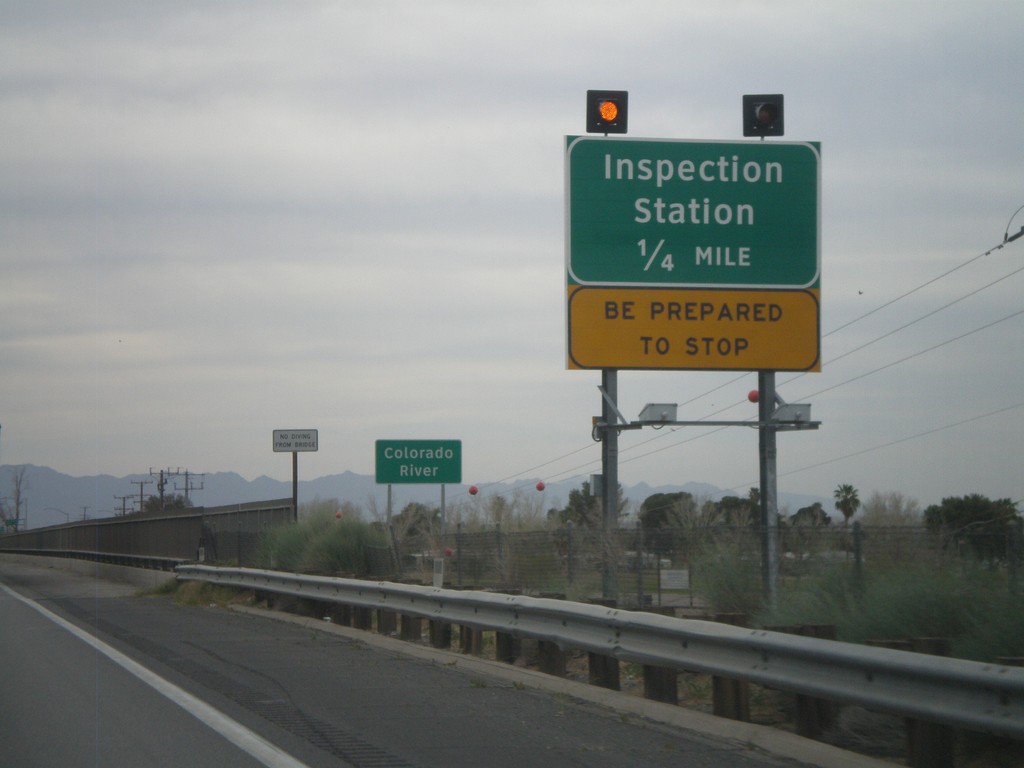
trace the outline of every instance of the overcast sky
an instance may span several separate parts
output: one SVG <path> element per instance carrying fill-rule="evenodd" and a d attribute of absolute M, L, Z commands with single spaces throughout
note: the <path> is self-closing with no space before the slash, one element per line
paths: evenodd
<path fill-rule="evenodd" d="M 138 473 L 162 467 L 289 479 L 291 456 L 271 451 L 272 429 L 317 428 L 320 450 L 300 457 L 300 476 L 373 472 L 377 438 L 450 438 L 463 440 L 463 480 L 479 484 L 514 478 L 583 479 L 601 467 L 590 418 L 600 412 L 599 372 L 565 369 L 564 136 L 583 134 L 586 89 L 628 89 L 631 137 L 742 140 L 740 105 L 744 93 L 784 93 L 786 140 L 822 142 L 822 373 L 778 373 L 779 392 L 788 402 L 810 402 L 821 430 L 779 435 L 779 487 L 829 497 L 838 484 L 906 494 L 925 505 L 968 492 L 1024 500 L 1024 274 L 1024 238 L 983 256 L 1023 224 L 1024 166 L 1022 4 L 1016 0 L 892 2 L 459 2 L 168 2 L 3 0 L 0 20 L 0 464 L 41 464 L 75 475 Z M 685 428 L 622 434 L 620 481 L 656 484 L 703 481 L 744 493 L 759 478 L 756 430 Z M 747 419 L 757 412 L 745 399 L 758 377 L 734 372 L 621 372 L 620 409 L 634 419 L 646 402 L 678 402 L 680 419 Z"/>

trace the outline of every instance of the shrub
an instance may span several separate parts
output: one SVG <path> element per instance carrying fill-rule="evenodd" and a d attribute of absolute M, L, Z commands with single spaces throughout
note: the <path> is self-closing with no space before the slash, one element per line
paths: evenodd
<path fill-rule="evenodd" d="M 348 517 L 336 518 L 330 513 L 320 512 L 311 515 L 298 524 L 275 529 L 267 533 L 261 541 L 257 558 L 261 567 L 297 572 L 327 575 L 347 574 L 362 576 L 368 573 L 367 548 L 387 546 L 387 539 L 383 532 L 360 520 Z"/>
<path fill-rule="evenodd" d="M 755 620 L 762 625 L 836 624 L 840 640 L 859 643 L 869 640 L 898 640 L 921 637 L 940 637 L 950 640 L 953 656 L 991 662 L 998 656 L 1024 656 L 1024 598 L 1009 591 L 1004 580 L 993 576 L 993 572 L 960 564 L 938 569 L 932 564 L 907 565 L 869 568 L 860 585 L 854 580 L 852 566 L 837 564 L 780 593 L 777 608 L 759 613 Z"/>
<path fill-rule="evenodd" d="M 695 591 L 701 593 L 712 611 L 716 613 L 739 613 L 751 616 L 763 607 L 763 590 L 759 555 L 756 550 L 751 548 L 743 536 L 728 536 L 720 539 L 709 547 L 692 562 L 691 576 Z"/>

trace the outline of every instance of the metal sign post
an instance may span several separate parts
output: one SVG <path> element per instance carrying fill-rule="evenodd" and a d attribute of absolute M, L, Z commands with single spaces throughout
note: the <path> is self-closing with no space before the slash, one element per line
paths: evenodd
<path fill-rule="evenodd" d="M 603 431 L 602 452 L 602 508 L 603 512 L 602 529 L 604 550 L 603 565 L 603 596 L 608 599 L 618 595 L 616 565 L 613 556 L 611 537 L 618 526 L 618 429 L 614 426 L 610 426 Z M 619 413 L 617 407 L 617 369 L 603 369 L 602 374 L 602 417 L 605 425 L 619 425 Z"/>
<path fill-rule="evenodd" d="M 777 428 L 774 422 L 774 414 L 776 406 L 775 371 L 762 371 L 758 373 L 759 387 L 759 451 L 760 473 L 760 512 L 762 532 L 762 579 L 765 597 L 773 608 L 777 601 L 779 568 L 777 545 L 777 509 L 777 455 L 776 438 Z"/>
<path fill-rule="evenodd" d="M 293 522 L 297 522 L 298 516 L 298 452 L 316 452 L 318 448 L 318 429 L 307 429 L 303 430 L 273 430 L 273 452 L 292 452 L 292 494 Z"/>
<path fill-rule="evenodd" d="M 392 440 L 380 439 L 375 442 L 375 477 L 377 484 L 388 484 L 388 520 L 391 516 L 391 484 L 438 484 L 442 487 L 440 493 L 441 535 L 441 552 L 445 552 L 447 532 L 445 484 L 458 484 L 462 482 L 462 440 Z M 443 562 L 442 558 L 440 576 L 434 575 L 443 581 Z"/>

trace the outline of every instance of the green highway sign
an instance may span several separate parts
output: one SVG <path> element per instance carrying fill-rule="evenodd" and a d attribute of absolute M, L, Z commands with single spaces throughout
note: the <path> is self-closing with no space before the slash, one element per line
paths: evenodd
<path fill-rule="evenodd" d="M 566 249 L 567 285 L 679 288 L 803 289 L 819 287 L 820 255 L 820 149 L 818 144 L 774 141 L 727 142 L 567 136 L 566 141 Z"/>
<path fill-rule="evenodd" d="M 436 484 L 459 484 L 462 480 L 461 440 L 377 440 L 375 446 L 376 483 L 381 484 L 409 484 L 413 483 Z"/>

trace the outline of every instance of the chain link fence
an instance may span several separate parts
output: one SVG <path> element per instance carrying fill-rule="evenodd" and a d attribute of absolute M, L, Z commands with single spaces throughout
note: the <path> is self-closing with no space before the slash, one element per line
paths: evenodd
<path fill-rule="evenodd" d="M 700 608 L 719 591 L 723 602 L 756 604 L 763 594 L 762 529 L 756 526 L 643 529 L 639 527 L 618 529 L 608 532 L 575 526 L 526 532 L 505 532 L 498 526 L 488 530 L 463 531 L 461 527 L 446 535 L 417 535 L 393 540 L 392 574 L 401 580 L 428 584 L 442 581 L 445 586 L 616 601 L 621 605 L 680 605 Z M 1003 574 L 1012 588 L 1016 588 L 1022 562 L 1020 526 L 1012 526 L 1001 532 L 930 531 L 922 526 L 891 528 L 852 526 L 782 526 L 777 530 L 779 582 L 791 586 L 835 568 L 845 568 L 856 574 L 869 574 L 872 569 L 931 564 L 940 570 L 967 563 L 981 564 Z M 388 569 L 387 558 L 380 559 L 381 568 Z"/>
<path fill-rule="evenodd" d="M 498 526 L 466 530 L 460 525 L 444 534 L 435 528 L 428 534 L 400 536 L 389 530 L 390 544 L 366 552 L 370 577 L 449 586 L 612 602 L 624 606 L 680 606 L 701 609 L 714 605 L 758 606 L 764 593 L 762 529 L 756 526 L 722 526 L 644 529 L 638 526 L 604 531 L 583 526 L 509 532 Z M 1018 590 L 1022 560 L 1021 522 L 1000 531 L 979 526 L 933 532 L 922 526 L 892 528 L 832 525 L 783 525 L 777 528 L 779 583 L 787 588 L 840 567 L 858 575 L 893 567 L 926 566 L 940 572 L 969 564 L 989 569 L 1013 590 Z M 0 550 L 42 554 L 87 552 L 255 566 L 261 538 L 271 529 L 294 522 L 290 499 L 207 509 L 198 508 L 167 515 L 137 516 L 73 523 L 0 536 Z"/>

